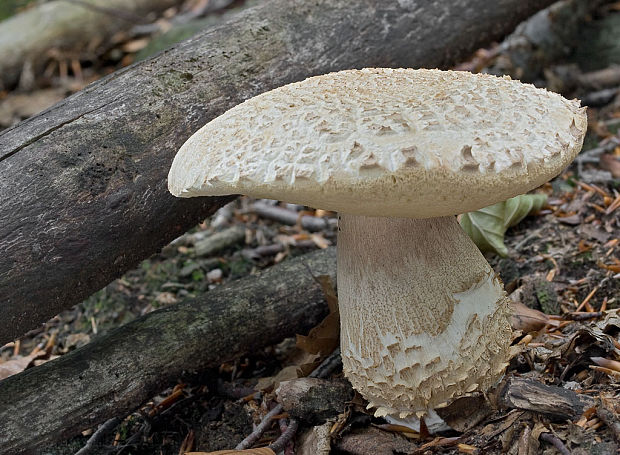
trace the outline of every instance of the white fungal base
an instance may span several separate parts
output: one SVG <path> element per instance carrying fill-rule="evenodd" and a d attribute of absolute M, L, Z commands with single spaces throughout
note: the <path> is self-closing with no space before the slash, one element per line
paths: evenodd
<path fill-rule="evenodd" d="M 338 282 L 341 319 L 341 347 L 345 374 L 379 416 L 391 415 L 403 418 L 413 414 L 424 415 L 429 408 L 441 407 L 454 398 L 475 391 L 486 390 L 499 379 L 508 362 L 511 333 L 507 298 L 501 283 L 487 262 L 453 217 L 422 219 L 376 218 L 342 215 L 339 227 L 338 250 Z"/>
<path fill-rule="evenodd" d="M 429 409 L 424 417 L 424 423 L 427 429 L 430 434 L 435 434 L 439 432 L 445 432 L 453 429 L 432 409 Z M 385 419 L 388 423 L 403 426 L 409 428 L 417 432 L 420 432 L 420 418 L 414 416 L 410 416 L 402 419 L 394 416 L 386 416 Z"/>

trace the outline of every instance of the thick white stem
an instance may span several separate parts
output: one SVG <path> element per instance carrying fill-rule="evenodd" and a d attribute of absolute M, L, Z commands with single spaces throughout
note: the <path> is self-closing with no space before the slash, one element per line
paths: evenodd
<path fill-rule="evenodd" d="M 338 241 L 338 289 L 341 319 L 341 345 L 345 375 L 376 410 L 375 414 L 405 417 L 414 413 L 421 415 L 428 409 L 441 406 L 455 397 L 478 390 L 486 390 L 500 378 L 507 364 L 511 333 L 508 304 L 501 282 L 477 248 L 460 227 L 454 217 L 424 219 L 376 218 L 341 214 Z"/>

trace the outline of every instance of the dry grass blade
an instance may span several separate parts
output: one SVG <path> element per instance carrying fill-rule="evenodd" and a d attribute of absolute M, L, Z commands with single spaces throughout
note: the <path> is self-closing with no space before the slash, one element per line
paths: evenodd
<path fill-rule="evenodd" d="M 170 407 L 181 398 L 184 396 L 183 387 L 176 387 L 174 391 L 154 408 L 149 412 L 149 416 L 152 417 L 158 413 Z"/>
<path fill-rule="evenodd" d="M 579 312 L 582 308 L 588 304 L 591 299 L 598 290 L 600 286 L 595 286 L 592 290 L 586 297 L 579 305 L 574 311 Z"/>
<path fill-rule="evenodd" d="M 620 196 L 619 196 L 615 198 L 607 208 L 605 212 L 606 215 L 609 215 L 619 207 L 620 207 Z"/>

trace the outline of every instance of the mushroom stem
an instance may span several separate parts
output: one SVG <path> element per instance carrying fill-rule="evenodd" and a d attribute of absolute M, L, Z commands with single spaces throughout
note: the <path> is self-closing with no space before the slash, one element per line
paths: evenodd
<path fill-rule="evenodd" d="M 338 240 L 338 283 L 341 318 L 341 346 L 345 375 L 376 410 L 375 415 L 405 417 L 415 413 L 420 417 L 430 408 L 440 407 L 456 397 L 472 392 L 486 390 L 500 378 L 508 362 L 511 337 L 508 300 L 500 280 L 474 244 L 460 227 L 454 216 L 425 219 L 410 219 L 354 216 L 342 214 L 340 218 Z"/>

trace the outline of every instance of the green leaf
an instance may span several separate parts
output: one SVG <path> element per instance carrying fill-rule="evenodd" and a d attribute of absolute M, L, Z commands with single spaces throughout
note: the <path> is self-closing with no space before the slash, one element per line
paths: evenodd
<path fill-rule="evenodd" d="M 511 198 L 505 201 L 505 208 L 504 223 L 506 228 L 514 226 L 526 217 L 530 212 L 537 211 L 546 203 L 547 198 L 545 194 L 527 194 Z"/>
<path fill-rule="evenodd" d="M 539 210 L 546 202 L 546 194 L 527 194 L 517 196 L 506 201 L 489 206 L 476 211 L 463 214 L 460 219 L 461 226 L 482 252 L 492 251 L 503 257 L 507 256 L 507 249 L 504 243 L 504 235 L 508 227 L 516 225 L 531 212 Z"/>

